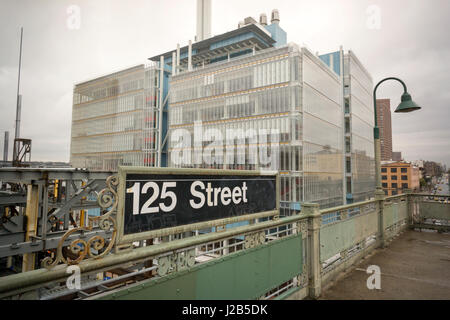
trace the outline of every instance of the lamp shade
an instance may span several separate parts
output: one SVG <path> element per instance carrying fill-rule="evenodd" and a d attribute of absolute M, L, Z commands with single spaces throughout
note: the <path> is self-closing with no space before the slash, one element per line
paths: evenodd
<path fill-rule="evenodd" d="M 396 109 L 395 112 L 399 113 L 403 113 L 410 112 L 421 109 L 421 107 L 417 105 L 414 101 L 413 102 L 411 96 L 409 93 L 405 92 L 401 97 L 401 102 Z"/>

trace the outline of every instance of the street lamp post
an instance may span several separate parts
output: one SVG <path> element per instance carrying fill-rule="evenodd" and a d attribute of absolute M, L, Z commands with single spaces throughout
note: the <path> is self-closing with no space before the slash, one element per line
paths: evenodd
<path fill-rule="evenodd" d="M 411 95 L 407 92 L 407 88 L 404 82 L 397 78 L 393 77 L 389 77 L 380 81 L 375 87 L 373 92 L 374 114 L 375 121 L 374 132 L 375 165 L 376 177 L 376 194 L 380 194 L 384 192 L 382 191 L 381 178 L 381 150 L 379 132 L 378 124 L 377 119 L 376 96 L 376 91 L 380 84 L 388 80 L 395 80 L 400 82 L 403 86 L 404 92 L 401 97 L 401 102 L 394 112 L 401 113 L 411 112 L 422 108 L 412 101 Z"/>

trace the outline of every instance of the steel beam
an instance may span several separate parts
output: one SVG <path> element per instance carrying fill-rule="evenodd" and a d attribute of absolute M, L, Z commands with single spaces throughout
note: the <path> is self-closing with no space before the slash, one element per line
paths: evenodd
<path fill-rule="evenodd" d="M 26 195 L 16 194 L 10 194 L 12 195 L 4 196 L 0 196 L 0 206 L 17 205 L 24 205 L 26 202 Z"/>
<path fill-rule="evenodd" d="M 61 207 L 48 217 L 49 219 L 52 217 L 59 219 L 69 212 L 71 208 L 73 203 L 80 201 L 82 197 L 87 196 L 89 193 L 97 188 L 97 184 L 93 183 L 96 181 L 89 181 L 83 189 L 79 190 L 78 191 L 74 196 Z M 47 232 L 51 228 L 50 226 L 47 228 Z"/>
<path fill-rule="evenodd" d="M 56 180 L 54 179 L 63 180 L 105 180 L 110 176 L 115 174 L 117 172 L 90 171 L 72 168 L 0 168 L 0 181 L 7 182 L 18 182 L 26 184 L 30 184 L 34 181 L 43 180 Z"/>

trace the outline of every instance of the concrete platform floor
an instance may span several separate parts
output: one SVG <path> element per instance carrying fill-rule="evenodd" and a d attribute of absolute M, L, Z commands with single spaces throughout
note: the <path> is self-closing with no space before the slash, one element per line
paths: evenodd
<path fill-rule="evenodd" d="M 450 234 L 440 234 L 435 232 L 407 230 L 383 249 L 377 249 L 373 254 L 366 258 L 323 290 L 322 295 L 320 299 L 325 300 L 333 299 L 338 300 L 370 300 L 425 299 L 430 300 L 441 299 L 450 300 Z M 380 267 L 381 275 L 381 290 L 367 288 L 367 279 L 371 274 L 366 273 L 367 267 L 371 265 L 376 265 Z"/>

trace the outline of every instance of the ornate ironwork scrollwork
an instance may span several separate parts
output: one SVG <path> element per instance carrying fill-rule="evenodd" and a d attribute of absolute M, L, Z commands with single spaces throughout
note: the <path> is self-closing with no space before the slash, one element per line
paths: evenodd
<path fill-rule="evenodd" d="M 157 272 L 159 276 L 164 276 L 170 273 L 184 270 L 194 266 L 195 264 L 195 248 L 187 250 L 160 257 L 158 259 L 158 267 Z"/>
<path fill-rule="evenodd" d="M 305 239 L 307 237 L 308 233 L 308 226 L 306 221 L 302 221 L 298 223 L 297 224 L 297 232 L 302 234 L 302 239 Z"/>
<path fill-rule="evenodd" d="M 244 248 L 247 249 L 252 248 L 265 243 L 265 232 L 263 231 L 259 232 L 257 232 L 245 235 L 244 244 Z"/>
<path fill-rule="evenodd" d="M 253 234 L 249 234 L 245 235 L 244 242 L 244 248 L 247 249 L 252 248 L 256 245 L 255 242 L 256 242 L 255 235 L 256 235 L 254 232 Z"/>
<path fill-rule="evenodd" d="M 114 246 L 117 234 L 117 228 L 116 221 L 113 215 L 116 211 L 118 198 L 116 189 L 119 183 L 118 176 L 109 176 L 106 181 L 107 188 L 105 188 L 97 194 L 97 200 L 100 207 L 106 212 L 99 216 L 94 217 L 88 216 L 88 226 L 78 227 L 67 231 L 58 243 L 56 257 L 47 257 L 40 263 L 43 267 L 50 269 L 61 262 L 69 265 L 78 264 L 87 257 L 97 259 L 101 258 L 108 254 Z M 96 222 L 99 228 L 107 232 L 113 232 L 109 241 L 102 236 L 97 234 L 88 239 L 84 239 L 84 233 L 92 230 Z M 71 242 L 68 246 L 64 244 L 70 236 L 79 233 L 79 237 Z M 62 249 L 67 248 L 66 251 Z"/>

